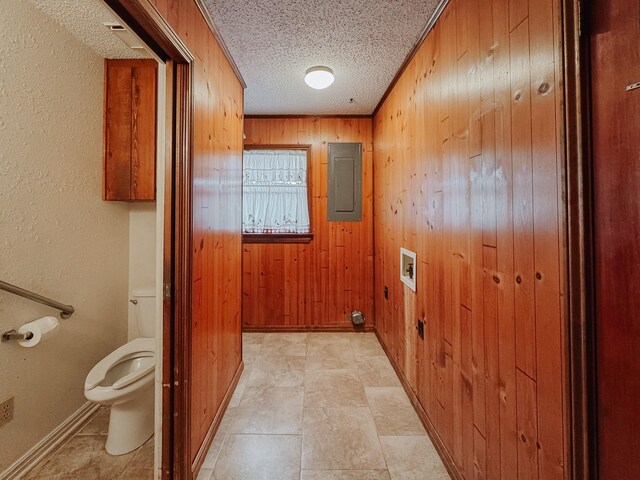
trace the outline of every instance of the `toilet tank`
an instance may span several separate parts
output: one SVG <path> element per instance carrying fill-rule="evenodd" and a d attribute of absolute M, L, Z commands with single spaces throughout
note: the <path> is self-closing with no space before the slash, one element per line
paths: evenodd
<path fill-rule="evenodd" d="M 156 323 L 156 296 L 154 288 L 143 288 L 133 290 L 132 294 L 135 301 L 135 314 L 138 328 L 142 337 L 155 337 Z"/>

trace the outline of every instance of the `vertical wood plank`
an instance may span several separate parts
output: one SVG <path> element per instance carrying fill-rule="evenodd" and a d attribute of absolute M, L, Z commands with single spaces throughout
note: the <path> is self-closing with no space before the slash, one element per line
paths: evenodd
<path fill-rule="evenodd" d="M 105 151 L 104 200 L 130 200 L 130 176 L 132 120 L 131 103 L 131 66 L 118 64 L 105 59 Z"/>
<path fill-rule="evenodd" d="M 131 125 L 132 131 L 131 135 L 130 198 L 134 200 L 155 200 L 156 140 L 157 79 L 157 62 L 152 60 L 140 64 L 132 68 L 131 77 Z"/>
<path fill-rule="evenodd" d="M 538 438 L 537 429 L 538 425 L 537 410 L 537 402 L 536 383 L 518 368 L 517 373 L 517 380 L 518 430 L 518 479 L 538 479 Z"/>

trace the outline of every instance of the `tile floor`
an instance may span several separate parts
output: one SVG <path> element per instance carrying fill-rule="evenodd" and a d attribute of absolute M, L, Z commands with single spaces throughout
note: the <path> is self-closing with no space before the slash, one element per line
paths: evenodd
<path fill-rule="evenodd" d="M 374 335 L 357 333 L 301 333 L 275 334 L 243 334 L 245 369 L 197 480 L 430 480 L 449 479 L 447 472 L 422 426 L 392 367 Z"/>
<path fill-rule="evenodd" d="M 243 334 L 245 369 L 197 480 L 431 480 L 450 479 L 374 334 L 349 333 Z M 108 425 L 108 410 L 102 409 L 86 426 L 51 457 L 28 474 L 24 480 L 133 480 L 153 478 L 153 438 L 133 453 L 116 457 L 108 455 L 104 449 Z"/>
<path fill-rule="evenodd" d="M 110 456 L 105 449 L 106 436 L 108 432 L 109 410 L 103 407 L 95 417 L 47 460 L 30 471 L 23 479 L 30 480 L 153 480 L 153 456 L 154 446 L 153 437 L 140 448 L 128 454 L 120 456 Z"/>

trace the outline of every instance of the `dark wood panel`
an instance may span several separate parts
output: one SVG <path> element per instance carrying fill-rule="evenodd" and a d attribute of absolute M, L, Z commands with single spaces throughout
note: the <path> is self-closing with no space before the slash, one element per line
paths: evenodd
<path fill-rule="evenodd" d="M 103 198 L 107 200 L 130 200 L 130 171 L 132 123 L 131 108 L 131 68 L 127 65 L 117 65 L 105 59 L 104 143 L 104 162 L 103 183 L 104 187 Z"/>
<path fill-rule="evenodd" d="M 313 239 L 307 244 L 245 244 L 243 268 L 243 327 L 249 330 L 276 330 L 349 329 L 352 325 L 347 315 L 353 310 L 362 310 L 369 326 L 373 324 L 373 281 L 372 121 L 368 118 L 287 117 L 283 118 L 250 118 L 245 121 L 246 146 L 310 145 L 310 214 Z M 327 222 L 327 190 L 328 142 L 361 142 L 363 146 L 363 213 L 361 222 Z"/>
<path fill-rule="evenodd" d="M 156 133 L 157 127 L 157 61 L 151 60 L 106 59 L 105 64 L 104 160 L 104 200 L 139 201 L 151 201 L 155 199 Z"/>
<path fill-rule="evenodd" d="M 457 473 L 465 478 L 509 479 L 524 478 L 554 479 L 570 476 L 565 460 L 568 441 L 564 403 L 564 282 L 562 176 L 563 171 L 561 109 L 560 11 L 558 1 L 498 0 L 451 0 L 374 117 L 374 200 L 376 329 L 387 351 L 415 395 Z M 418 252 L 417 293 L 407 288 L 398 279 L 398 259 L 400 246 Z M 415 325 L 420 317 L 426 320 L 425 340 L 417 339 Z"/>
<path fill-rule="evenodd" d="M 211 442 L 241 363 L 241 311 L 242 251 L 241 213 L 243 87 L 194 0 L 150 0 L 195 59 L 191 62 L 192 82 L 191 108 L 193 117 L 190 148 L 192 187 L 192 308 L 190 322 L 191 357 L 189 418 L 191 437 L 188 441 L 193 473 L 197 473 L 204 458 L 203 453 Z"/>
<path fill-rule="evenodd" d="M 598 406 L 598 464 L 600 479 L 640 479 L 640 442 L 638 412 L 640 393 L 640 325 L 638 314 L 640 310 L 640 171 L 640 157 L 638 153 L 638 136 L 640 132 L 640 90 L 625 91 L 627 85 L 640 81 L 640 3 L 636 0 L 597 0 L 593 5 L 591 42 L 592 112 L 595 206 L 596 315 Z"/>
<path fill-rule="evenodd" d="M 157 95 L 157 63 L 153 61 L 143 67 L 133 67 L 131 77 L 131 170 L 130 187 L 132 200 L 155 200 L 156 155 Z"/>

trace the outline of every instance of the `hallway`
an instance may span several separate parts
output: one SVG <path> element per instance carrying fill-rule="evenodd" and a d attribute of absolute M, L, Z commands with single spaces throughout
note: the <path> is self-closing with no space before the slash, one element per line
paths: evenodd
<path fill-rule="evenodd" d="M 244 333 L 243 341 L 245 369 L 215 439 L 197 480 L 416 480 L 449 479 L 448 474 L 418 418 L 377 338 L 372 333 Z"/>

